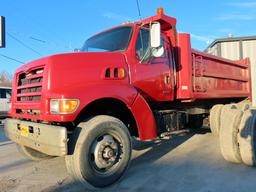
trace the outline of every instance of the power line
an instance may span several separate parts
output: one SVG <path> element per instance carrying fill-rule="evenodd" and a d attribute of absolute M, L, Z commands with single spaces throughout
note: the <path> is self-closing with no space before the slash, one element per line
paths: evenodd
<path fill-rule="evenodd" d="M 55 48 L 55 50 L 57 46 L 58 50 L 60 49 L 58 48 L 67 49 L 67 48 L 70 49 L 70 47 L 69 46 L 65 44 L 61 44 L 56 42 L 52 40 L 50 41 L 40 38 L 36 37 L 32 34 L 27 34 L 27 33 L 25 34 L 20 32 L 14 31 L 16 30 L 11 29 L 12 32 L 11 33 L 13 37 L 15 33 L 15 36 L 17 36 L 32 40 L 36 42 L 43 43 L 41 44 L 46 44 L 50 46 Z"/>
<path fill-rule="evenodd" d="M 139 0 L 136 0 L 137 6 L 139 17 L 140 20 L 142 20 L 141 13 L 140 9 Z"/>
<path fill-rule="evenodd" d="M 20 40 L 14 36 L 12 35 L 8 32 L 7 31 L 7 35 L 11 37 L 11 38 L 15 40 L 22 45 L 28 49 L 32 51 L 40 56 L 42 56 L 42 54 L 32 48 L 24 43 Z"/>
<path fill-rule="evenodd" d="M 25 63 L 14 58 L 1 54 L 0 53 L 1 56 L 8 59 L 19 63 L 23 64 Z"/>
<path fill-rule="evenodd" d="M 36 38 L 32 36 L 29 37 L 29 38 L 36 41 L 43 43 L 46 43 L 46 41 L 38 38 Z"/>

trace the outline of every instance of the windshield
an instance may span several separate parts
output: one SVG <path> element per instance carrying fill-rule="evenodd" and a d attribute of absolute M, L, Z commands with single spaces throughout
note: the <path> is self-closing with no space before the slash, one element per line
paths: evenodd
<path fill-rule="evenodd" d="M 104 32 L 103 32 L 88 39 L 85 43 L 81 50 L 81 52 L 114 52 L 125 51 L 127 48 L 129 44 L 130 39 L 132 32 L 132 27 L 130 26 L 126 26 L 124 27 L 120 27 Z"/>

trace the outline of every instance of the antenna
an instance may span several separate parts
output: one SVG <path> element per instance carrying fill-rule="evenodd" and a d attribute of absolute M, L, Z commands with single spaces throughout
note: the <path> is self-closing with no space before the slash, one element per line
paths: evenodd
<path fill-rule="evenodd" d="M 137 6 L 139 17 L 140 20 L 142 20 L 141 13 L 140 9 L 139 0 L 136 0 Z"/>

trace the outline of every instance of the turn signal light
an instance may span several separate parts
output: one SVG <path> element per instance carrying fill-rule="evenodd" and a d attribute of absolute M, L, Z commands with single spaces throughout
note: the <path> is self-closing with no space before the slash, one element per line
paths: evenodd
<path fill-rule="evenodd" d="M 120 68 L 119 71 L 119 78 L 123 79 L 123 77 L 124 79 L 126 74 L 125 73 L 125 69 L 124 68 Z"/>
<path fill-rule="evenodd" d="M 126 73 L 125 69 L 121 67 L 121 68 L 116 67 L 114 68 L 107 68 L 105 71 L 104 77 L 105 79 L 120 80 L 125 78 L 126 77 Z"/>
<path fill-rule="evenodd" d="M 79 105 L 79 100 L 75 99 L 51 99 L 50 102 L 50 109 L 51 113 L 56 114 L 69 114 L 75 112 Z"/>

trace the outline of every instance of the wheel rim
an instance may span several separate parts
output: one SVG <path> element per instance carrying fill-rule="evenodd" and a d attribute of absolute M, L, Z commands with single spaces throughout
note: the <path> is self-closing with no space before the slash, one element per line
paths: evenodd
<path fill-rule="evenodd" d="M 104 174 L 112 172 L 118 165 L 119 164 L 122 157 L 123 151 L 123 147 L 121 142 L 119 138 L 113 134 L 107 134 L 101 135 L 95 139 L 90 150 L 91 156 L 89 160 L 91 165 L 93 165 L 94 170 L 100 173 Z"/>

